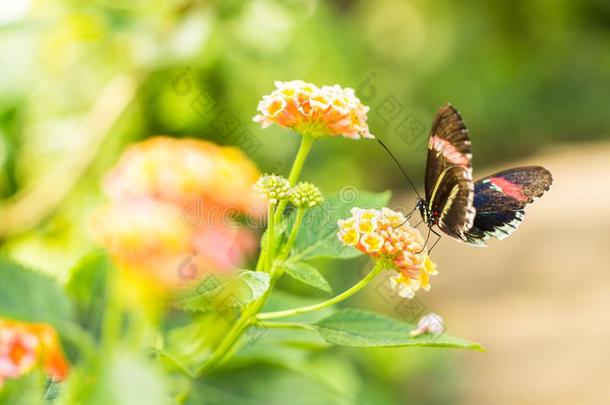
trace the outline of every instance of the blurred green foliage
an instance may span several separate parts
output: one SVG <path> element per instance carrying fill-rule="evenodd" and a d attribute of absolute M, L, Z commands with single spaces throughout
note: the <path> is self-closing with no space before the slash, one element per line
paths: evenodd
<path fill-rule="evenodd" d="M 99 186 L 103 174 L 116 160 L 126 144 L 157 134 L 197 137 L 245 147 L 263 170 L 287 171 L 299 138 L 281 127 L 262 131 L 251 120 L 261 95 L 271 92 L 274 80 L 304 79 L 321 85 L 334 83 L 354 87 L 371 110 L 369 117 L 370 130 L 390 145 L 419 183 L 423 177 L 425 153 L 417 145 L 426 135 L 435 109 L 448 101 L 459 108 L 471 130 L 476 171 L 487 163 L 515 158 L 555 142 L 582 141 L 607 137 L 610 78 L 610 4 L 604 0 L 527 0 L 491 2 L 468 1 L 322 0 L 94 1 L 56 0 L 27 2 L 18 0 L 0 16 L 0 196 L 0 222 L 7 223 L 24 194 L 60 163 L 69 163 L 92 153 L 84 171 L 76 179 L 52 178 L 58 187 L 72 179 L 76 183 L 56 201 L 41 199 L 26 207 L 42 212 L 40 221 L 1 235 L 3 253 L 62 278 L 73 263 L 93 247 L 87 232 L 88 212 L 100 201 Z M 419 351 L 394 350 L 390 352 L 340 350 L 336 362 L 329 366 L 321 356 L 318 369 L 306 376 L 279 372 L 272 366 L 217 377 L 215 388 L 208 391 L 210 403 L 231 401 L 234 395 L 265 399 L 265 403 L 277 403 L 306 394 L 313 396 L 337 395 L 315 383 L 316 376 L 328 381 L 343 379 L 361 395 L 364 403 L 450 403 L 452 370 L 437 360 L 449 357 L 443 353 L 421 356 Z M 393 187 L 407 189 L 397 170 L 375 143 L 337 139 L 317 143 L 303 177 L 318 184 L 326 193 L 340 189 L 346 183 L 378 191 Z M 85 119 L 102 92 L 119 75 L 135 84 L 135 98 L 126 97 L 126 106 L 99 145 L 88 140 L 93 124 Z M 226 114 L 238 120 L 234 130 L 220 129 L 219 115 Z M 341 277 L 322 266 L 334 285 L 342 285 Z M 399 114 L 387 113 L 388 100 L 400 103 Z M 237 383 L 239 393 L 226 393 Z M 429 386 L 437 378 L 445 384 Z M 408 129 L 398 129 L 407 118 Z M 237 135 L 250 130 L 246 139 Z"/>

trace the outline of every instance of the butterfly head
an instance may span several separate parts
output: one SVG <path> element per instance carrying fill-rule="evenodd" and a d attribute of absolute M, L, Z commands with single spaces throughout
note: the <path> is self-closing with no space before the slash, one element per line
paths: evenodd
<path fill-rule="evenodd" d="M 423 198 L 418 198 L 417 202 L 416 203 L 416 209 L 419 211 L 422 218 L 425 222 L 427 222 L 428 212 L 425 201 Z"/>

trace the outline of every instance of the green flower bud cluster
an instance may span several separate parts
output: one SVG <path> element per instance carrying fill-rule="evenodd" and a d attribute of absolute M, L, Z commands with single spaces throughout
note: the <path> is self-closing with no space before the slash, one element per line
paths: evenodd
<path fill-rule="evenodd" d="M 290 201 L 293 205 L 299 208 L 311 208 L 322 203 L 323 199 L 321 192 L 315 185 L 307 182 L 301 182 L 291 187 L 287 179 L 281 176 L 273 174 L 265 174 L 258 179 L 254 186 L 255 190 L 272 204 L 277 204 L 279 201 L 286 200 Z"/>
<path fill-rule="evenodd" d="M 310 183 L 306 182 L 301 182 L 294 186 L 290 198 L 290 202 L 295 206 L 301 208 L 310 208 L 320 204 L 324 201 L 321 193 L 319 189 L 314 185 Z"/>
<path fill-rule="evenodd" d="M 287 179 L 281 176 L 273 174 L 266 174 L 261 176 L 254 185 L 254 189 L 262 196 L 268 200 L 270 204 L 276 204 L 278 201 L 288 199 L 292 193 L 292 189 Z"/>

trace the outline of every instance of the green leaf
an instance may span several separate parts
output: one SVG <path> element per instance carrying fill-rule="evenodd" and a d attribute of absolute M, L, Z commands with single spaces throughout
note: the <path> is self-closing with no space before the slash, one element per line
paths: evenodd
<path fill-rule="evenodd" d="M 355 257 L 361 254 L 358 250 L 352 247 L 343 246 L 336 237 L 338 220 L 347 218 L 351 215 L 350 211 L 352 207 L 369 208 L 381 208 L 387 204 L 392 194 L 388 191 L 381 193 L 373 193 L 365 191 L 356 191 L 352 193 L 339 193 L 329 196 L 322 205 L 310 209 L 305 213 L 299 233 L 295 243 L 294 256 L 299 260 L 306 260 L 320 257 L 345 259 Z"/>
<path fill-rule="evenodd" d="M 97 398 L 102 399 L 99 404 L 106 404 L 110 403 L 120 405 L 120 404 L 129 405 L 136 403 L 143 403 L 153 405 L 162 405 L 171 403 L 168 396 L 162 374 L 154 366 L 144 359 L 139 358 L 126 353 L 115 359 L 108 374 L 103 379 L 105 391 L 103 396 Z"/>
<path fill-rule="evenodd" d="M 0 404 L 21 405 L 45 405 L 45 387 L 47 378 L 41 370 L 34 370 L 17 379 L 6 379 L 0 389 Z"/>
<path fill-rule="evenodd" d="M 256 363 L 260 362 L 284 367 L 302 362 L 313 352 L 319 352 L 331 346 L 314 331 L 306 331 L 286 329 L 268 329 L 254 325 L 247 330 L 243 338 L 246 342 L 229 362 L 230 364 L 239 365 Z M 264 306 L 263 312 L 269 312 L 315 304 L 319 302 L 317 298 L 298 296 L 275 288 Z M 311 324 L 327 316 L 334 311 L 331 307 L 317 311 L 298 315 L 291 318 L 291 320 Z"/>
<path fill-rule="evenodd" d="M 316 268 L 304 262 L 288 262 L 286 265 L 286 273 L 290 276 L 297 280 L 314 287 L 327 293 L 332 294 L 332 289 L 328 282 Z"/>
<path fill-rule="evenodd" d="M 364 403 L 356 397 L 362 387 L 362 380 L 359 372 L 355 365 L 347 358 L 329 354 L 313 357 L 306 363 L 300 366 L 296 371 L 303 373 L 319 383 L 325 386 L 342 400 L 337 403 L 353 404 Z M 332 375 L 332 379 L 327 377 Z"/>
<path fill-rule="evenodd" d="M 164 376 L 154 363 L 133 353 L 125 351 L 119 351 L 115 353 L 105 353 L 102 367 L 95 370 L 95 379 L 93 384 L 90 373 L 77 375 L 78 380 L 73 382 L 73 392 L 68 393 L 72 398 L 65 403 L 85 403 L 89 405 L 130 405 L 139 403 L 150 405 L 168 405 L 175 402 L 170 400 L 168 387 Z"/>
<path fill-rule="evenodd" d="M 356 347 L 400 347 L 415 346 L 438 347 L 468 349 L 483 351 L 484 349 L 478 344 L 445 334 L 438 335 L 428 334 L 413 337 L 409 334 L 416 326 L 386 316 L 366 311 L 354 309 L 345 309 L 338 311 L 316 323 L 315 326 L 322 337 L 328 342 L 336 345 Z"/>
<path fill-rule="evenodd" d="M 234 366 L 241 366 L 259 363 L 271 364 L 284 367 L 302 362 L 314 353 L 318 353 L 332 346 L 325 341 L 318 334 L 306 331 L 283 329 L 270 329 L 268 330 L 263 327 L 251 326 L 246 332 L 243 337 L 244 344 L 240 348 L 236 355 L 232 357 L 227 364 Z"/>
<path fill-rule="evenodd" d="M 4 258 L 0 258 L 0 317 L 31 322 L 49 323 L 59 329 L 74 317 L 72 304 L 57 282 L 42 274 L 24 268 Z"/>
<path fill-rule="evenodd" d="M 219 278 L 212 274 L 208 275 L 193 288 L 180 298 L 177 303 L 178 307 L 188 311 L 204 312 L 220 306 L 227 307 L 240 307 L 249 303 L 261 297 L 268 289 L 270 285 L 270 277 L 267 273 L 245 270 L 235 277 L 225 282 L 221 282 Z"/>
<path fill-rule="evenodd" d="M 71 271 L 66 287 L 66 291 L 76 304 L 76 311 L 79 322 L 85 329 L 99 334 L 101 328 L 107 296 L 106 282 L 110 271 L 112 271 L 112 264 L 110 259 L 104 251 L 97 251 L 87 255 L 77 263 L 77 264 Z"/>

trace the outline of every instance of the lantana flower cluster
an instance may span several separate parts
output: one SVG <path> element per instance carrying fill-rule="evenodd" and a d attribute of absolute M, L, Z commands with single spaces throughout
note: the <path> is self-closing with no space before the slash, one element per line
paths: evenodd
<path fill-rule="evenodd" d="M 398 289 L 399 295 L 408 298 L 412 298 L 418 289 L 430 290 L 430 276 L 437 274 L 437 268 L 424 250 L 424 241 L 419 231 L 408 224 L 405 219 L 403 214 L 387 208 L 381 210 L 371 209 L 353 208 L 351 211 L 352 217 L 338 221 L 338 238 L 345 245 L 354 247 L 376 260 L 380 260 L 388 269 L 398 272 L 391 279 L 393 286 Z"/>
<path fill-rule="evenodd" d="M 258 193 L 272 205 L 284 200 L 289 201 L 297 208 L 311 208 L 322 203 L 323 199 L 321 192 L 316 186 L 308 182 L 298 182 L 295 186 L 291 187 L 287 179 L 281 176 L 273 174 L 265 174 L 259 178 L 253 187 Z"/>
<path fill-rule="evenodd" d="M 270 94 L 263 97 L 258 106 L 259 114 L 254 117 L 254 121 L 260 123 L 264 129 L 274 123 L 282 126 L 291 128 L 301 134 L 317 138 L 327 136 L 342 136 L 353 139 L 368 138 L 375 138 L 370 132 L 367 123 L 367 114 L 369 107 L 363 105 L 356 96 L 354 90 L 336 85 L 319 87 L 301 80 L 284 81 L 275 81 L 276 89 Z"/>
<path fill-rule="evenodd" d="M 69 367 L 60 346 L 56 332 L 50 325 L 42 324 L 34 324 L 4 319 L 0 318 L 0 387 L 6 379 L 16 379 L 28 373 L 38 366 L 42 366 L 46 374 L 56 380 L 63 380 L 68 376 Z"/>
<path fill-rule="evenodd" d="M 187 278 L 178 269 L 186 257 L 191 256 L 200 276 L 207 272 L 230 271 L 243 264 L 247 255 L 257 247 L 254 233 L 244 227 L 235 225 L 236 215 L 259 216 L 262 202 L 250 186 L 259 176 L 258 168 L 235 147 L 221 147 L 210 142 L 193 139 L 178 139 L 166 137 L 154 137 L 131 146 L 104 180 L 104 192 L 108 202 L 94 213 L 92 222 L 93 234 L 110 252 L 115 262 L 122 268 L 129 270 L 129 274 L 163 288 L 177 286 L 198 276 L 191 271 Z"/>

